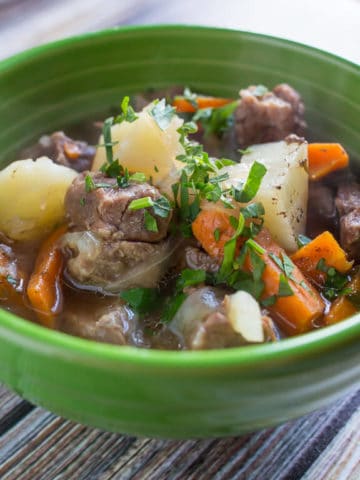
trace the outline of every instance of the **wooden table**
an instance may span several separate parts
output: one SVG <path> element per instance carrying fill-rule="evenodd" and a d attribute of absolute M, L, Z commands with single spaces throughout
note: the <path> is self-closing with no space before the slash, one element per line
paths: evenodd
<path fill-rule="evenodd" d="M 360 391 L 347 395 L 328 408 L 275 428 L 237 437 L 218 440 L 173 441 L 138 438 L 104 432 L 67 421 L 27 402 L 4 387 L 0 387 L 0 479 L 48 480 L 53 479 L 211 479 L 278 480 L 360 480 Z M 304 0 L 300 2 L 255 0 L 190 1 L 140 0 L 65 0 L 61 2 L 42 0 L 0 0 L 0 57 L 4 57 L 28 47 L 71 34 L 118 24 L 153 23 L 198 23 L 234 27 L 282 36 L 327 49 L 360 63 L 360 0 L 345 0 L 338 2 Z"/>

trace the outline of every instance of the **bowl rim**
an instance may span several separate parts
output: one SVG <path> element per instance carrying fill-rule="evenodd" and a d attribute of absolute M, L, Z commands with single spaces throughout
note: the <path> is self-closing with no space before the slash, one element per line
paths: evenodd
<path fill-rule="evenodd" d="M 205 369 L 210 366 L 214 367 L 252 365 L 260 364 L 264 362 L 279 361 L 300 356 L 317 354 L 321 351 L 331 349 L 360 340 L 360 312 L 343 322 L 301 335 L 284 339 L 278 342 L 233 348 L 199 351 L 178 351 L 147 349 L 129 346 L 121 346 L 102 343 L 77 337 L 43 327 L 0 308 L 0 334 L 5 338 L 27 345 L 43 345 L 46 350 L 52 348 L 54 352 L 65 352 L 74 356 L 101 361 L 139 365 L 153 367 L 180 367 Z M 261 38 L 278 45 L 293 48 L 301 48 L 305 53 L 318 55 L 325 59 L 345 65 L 360 74 L 360 66 L 349 60 L 323 50 L 298 42 L 274 36 L 241 30 L 208 26 L 175 24 L 157 24 L 153 25 L 140 25 L 120 26 L 72 36 L 28 49 L 0 61 L 0 75 L 7 70 L 43 54 L 61 49 L 76 43 L 95 38 L 117 36 L 123 32 L 137 32 L 175 30 L 214 32 L 244 36 L 254 39 Z"/>

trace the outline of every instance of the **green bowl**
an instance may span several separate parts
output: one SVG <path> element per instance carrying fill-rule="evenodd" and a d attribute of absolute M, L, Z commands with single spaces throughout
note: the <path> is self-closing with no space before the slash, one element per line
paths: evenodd
<path fill-rule="evenodd" d="M 108 430 L 139 435 L 180 438 L 232 435 L 274 425 L 324 406 L 359 385 L 360 369 L 360 316 L 355 316 L 335 326 L 273 344 L 204 352 L 181 352 L 153 351 L 95 343 L 46 329 L 0 310 L 0 380 L 25 398 L 69 419 Z M 307 119 L 314 137 L 320 140 L 336 139 L 350 151 L 355 163 L 360 157 L 360 67 L 313 48 L 270 37 L 222 29 L 178 26 L 156 26 L 115 29 L 61 41 L 25 52 L 0 63 L 0 161 L 2 165 L 17 157 L 15 151 L 43 133 L 90 116 L 118 102 L 123 94 L 172 85 L 190 85 L 193 89 L 228 96 L 235 96 L 241 86 L 260 83 L 271 86 L 280 82 L 289 82 L 302 93 L 307 106 Z"/>

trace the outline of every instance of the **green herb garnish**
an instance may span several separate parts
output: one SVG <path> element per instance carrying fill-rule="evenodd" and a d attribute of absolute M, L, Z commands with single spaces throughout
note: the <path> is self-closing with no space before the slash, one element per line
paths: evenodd
<path fill-rule="evenodd" d="M 205 108 L 197 110 L 193 117 L 193 122 L 199 122 L 202 126 L 204 130 L 204 135 L 216 134 L 216 135 L 220 136 L 232 126 L 234 122 L 234 112 L 239 104 L 238 99 L 221 107 L 211 108 Z"/>
<path fill-rule="evenodd" d="M 11 275 L 7 275 L 6 279 L 9 284 L 11 284 L 11 285 L 16 287 L 17 285 L 17 280 L 13 277 Z"/>
<path fill-rule="evenodd" d="M 265 94 L 269 92 L 268 88 L 265 86 L 260 84 L 255 87 L 255 89 L 253 89 L 251 93 L 255 96 L 260 97 L 264 96 Z"/>
<path fill-rule="evenodd" d="M 305 235 L 299 234 L 296 239 L 296 241 L 298 248 L 300 248 L 306 245 L 311 242 L 311 239 Z"/>
<path fill-rule="evenodd" d="M 316 269 L 326 274 L 325 283 L 322 292 L 325 297 L 329 300 L 332 300 L 342 295 L 347 295 L 351 292 L 351 288 L 346 287 L 350 279 L 348 275 L 344 275 L 339 272 L 333 267 L 329 267 L 326 263 L 325 259 L 323 258 L 319 260 Z"/>
<path fill-rule="evenodd" d="M 97 188 L 92 178 L 88 173 L 85 177 L 85 191 L 88 193 Z"/>
<path fill-rule="evenodd" d="M 138 117 L 135 112 L 133 108 L 131 107 L 129 103 L 130 101 L 129 96 L 125 96 L 122 101 L 120 105 L 120 107 L 122 111 L 122 113 L 116 117 L 115 116 L 114 123 L 118 124 L 123 122 L 124 121 L 131 123 L 138 119 Z"/>
<path fill-rule="evenodd" d="M 120 298 L 121 298 L 131 306 L 137 313 L 142 314 L 149 313 L 155 310 L 159 307 L 159 302 L 161 301 L 161 297 L 158 289 L 148 288 L 133 288 L 124 291 L 120 294 Z"/>
<path fill-rule="evenodd" d="M 144 222 L 146 230 L 150 231 L 151 232 L 158 232 L 158 228 L 156 220 L 147 210 L 144 210 Z"/>
<path fill-rule="evenodd" d="M 283 273 L 281 273 L 279 279 L 279 287 L 277 295 L 280 297 L 292 296 L 294 293 L 290 285 L 288 280 Z"/>
<path fill-rule="evenodd" d="M 234 189 L 234 196 L 235 200 L 241 203 L 246 203 L 252 200 L 256 195 L 258 191 L 261 184 L 263 178 L 267 171 L 266 167 L 262 164 L 256 161 L 252 165 L 249 172 L 247 179 L 245 183 L 241 189 Z"/>
<path fill-rule="evenodd" d="M 170 124 L 173 118 L 176 114 L 176 108 L 171 106 L 172 105 L 167 105 L 165 99 L 154 102 L 154 106 L 149 112 L 154 119 L 161 130 L 166 130 Z"/>

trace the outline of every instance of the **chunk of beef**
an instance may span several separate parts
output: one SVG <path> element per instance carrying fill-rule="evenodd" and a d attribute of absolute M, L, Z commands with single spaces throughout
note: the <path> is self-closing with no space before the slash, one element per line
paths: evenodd
<path fill-rule="evenodd" d="M 158 231 L 149 231 L 145 226 L 144 209 L 132 210 L 128 208 L 130 203 L 134 200 L 145 197 L 149 197 L 156 202 L 161 196 L 160 192 L 154 187 L 146 183 L 131 183 L 127 188 L 118 188 L 115 179 L 106 177 L 100 172 L 92 173 L 84 172 L 77 176 L 68 190 L 65 199 L 65 207 L 66 215 L 72 229 L 80 231 L 88 230 L 105 239 L 147 242 L 158 242 L 166 237 L 169 223 L 171 219 L 171 211 L 166 218 L 156 215 L 152 208 L 147 210 L 156 220 Z M 96 185 L 109 185 L 109 188 L 96 188 L 86 193 L 85 177 L 89 174 Z"/>
<path fill-rule="evenodd" d="M 348 213 L 340 217 L 340 241 L 341 245 L 345 250 L 348 254 L 351 259 L 358 260 L 360 259 L 360 208 L 356 208 Z"/>
<path fill-rule="evenodd" d="M 344 183 L 339 186 L 335 202 L 340 216 L 345 215 L 349 213 L 355 209 L 360 208 L 360 184 L 354 182 L 349 183 Z"/>
<path fill-rule="evenodd" d="M 149 288 L 156 287 L 159 281 L 164 274 L 171 261 L 171 255 L 178 244 L 169 238 L 157 243 L 137 242 L 132 242 L 120 240 L 105 240 L 93 233 L 88 231 L 72 232 L 65 235 L 62 240 L 62 248 L 67 259 L 65 277 L 79 288 L 88 289 L 95 289 L 107 293 L 117 292 L 125 289 L 139 287 Z"/>
<path fill-rule="evenodd" d="M 76 296 L 68 300 L 62 316 L 58 321 L 58 328 L 62 331 L 70 334 L 97 341 L 121 345 L 134 345 L 139 347 L 148 346 L 144 338 L 143 332 L 139 323 L 138 317 L 128 306 L 124 305 L 122 301 L 113 297 L 108 299 L 86 296 L 86 298 L 79 298 Z"/>
<path fill-rule="evenodd" d="M 258 94 L 258 87 L 252 86 L 246 89 L 240 91 L 241 101 L 235 112 L 235 129 L 238 143 L 242 148 L 254 144 L 275 141 L 283 139 L 290 134 L 294 133 L 301 136 L 304 132 L 306 124 L 303 118 L 304 112 L 304 105 L 299 94 L 293 88 L 286 84 L 280 84 L 275 87 L 272 92 L 262 93 Z"/>
<path fill-rule="evenodd" d="M 37 158 L 41 156 L 46 156 L 53 160 L 54 162 L 71 168 L 79 172 L 85 171 L 90 169 L 96 152 L 96 148 L 83 141 L 77 141 L 65 135 L 63 131 L 59 131 L 49 135 L 42 136 L 37 144 L 23 151 L 22 156 L 26 157 Z"/>
<path fill-rule="evenodd" d="M 204 270 L 207 272 L 214 273 L 218 271 L 220 266 L 219 263 L 216 259 L 211 257 L 205 252 L 199 248 L 191 246 L 187 246 L 185 249 L 185 259 L 186 267 L 195 270 Z"/>
<path fill-rule="evenodd" d="M 337 196 L 335 201 L 337 209 L 339 213 L 340 221 L 340 241 L 341 245 L 352 259 L 356 260 L 360 260 L 360 185 L 355 182 L 350 183 L 344 183 L 339 186 Z"/>
<path fill-rule="evenodd" d="M 333 190 L 329 187 L 319 182 L 310 182 L 309 184 L 307 218 L 307 225 L 306 230 L 309 236 L 312 238 L 320 234 L 325 230 L 331 231 L 336 236 L 338 236 L 338 218 Z"/>

